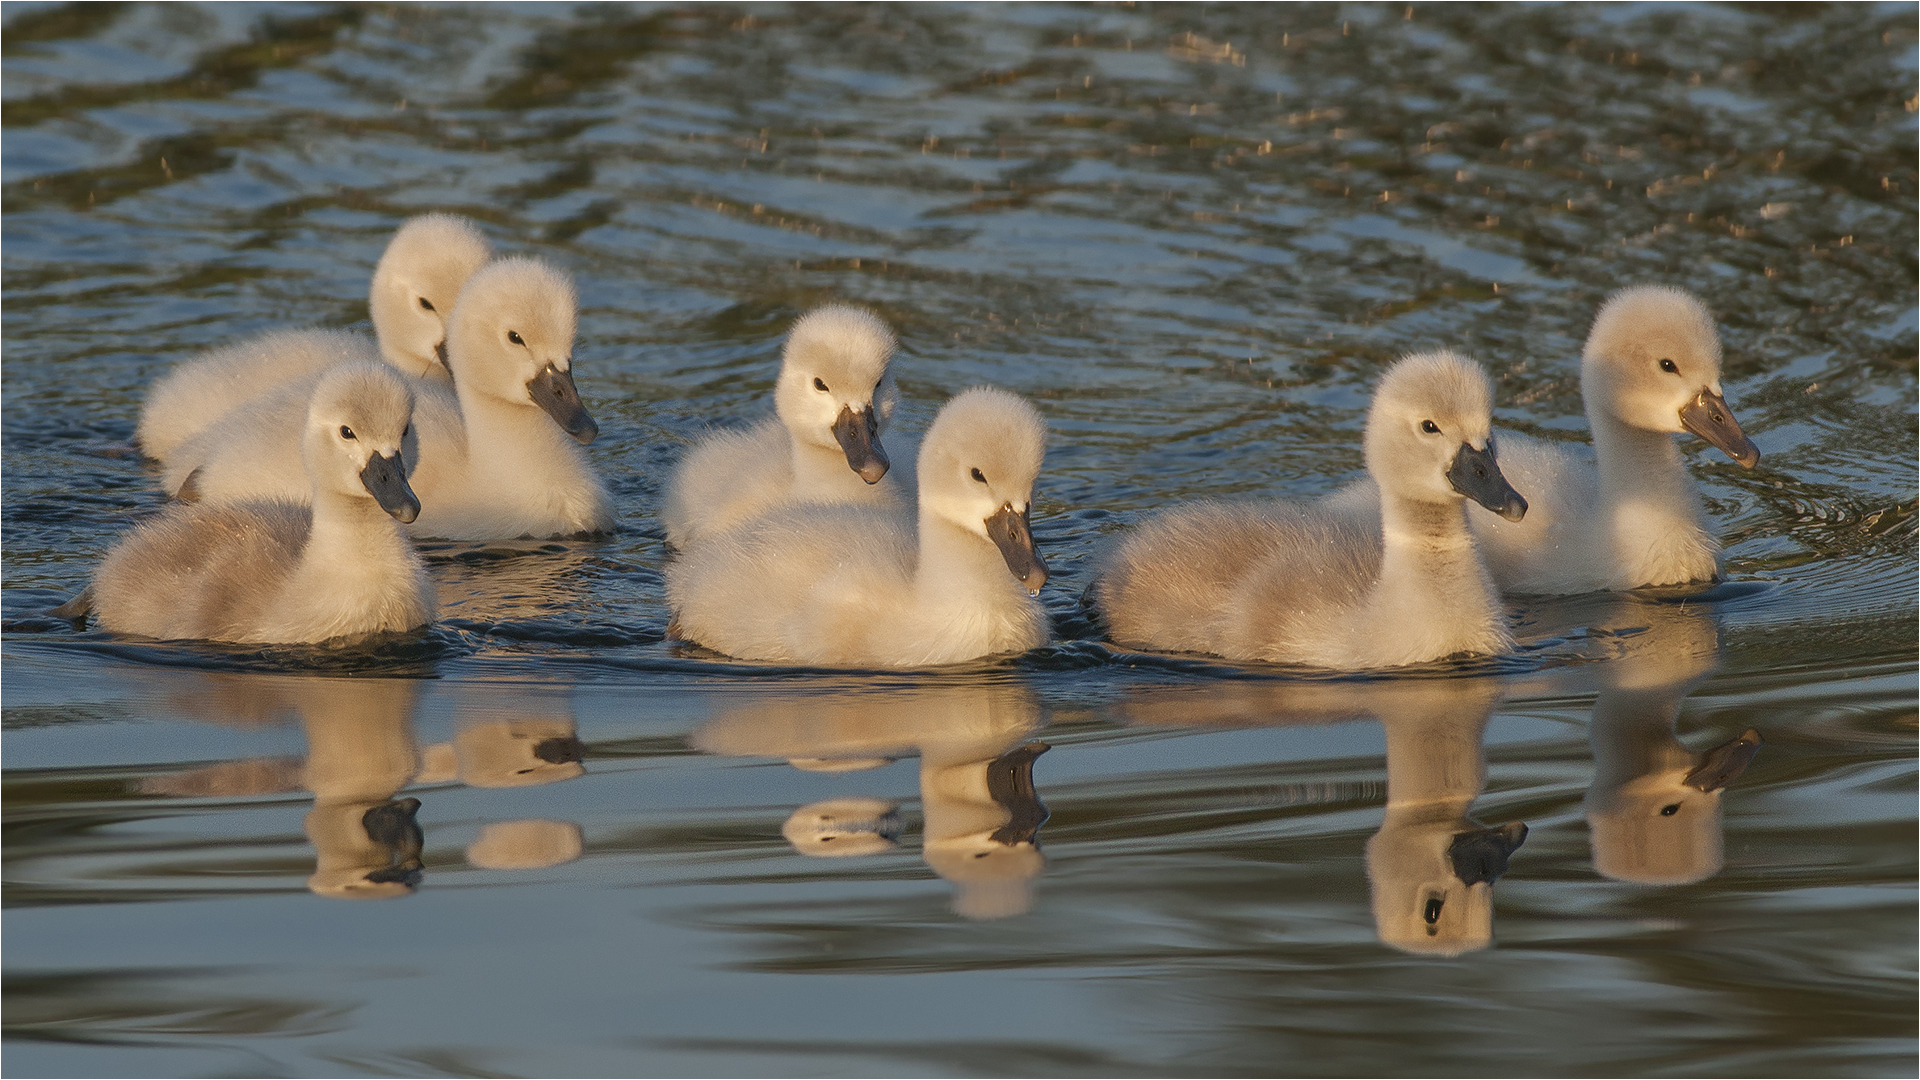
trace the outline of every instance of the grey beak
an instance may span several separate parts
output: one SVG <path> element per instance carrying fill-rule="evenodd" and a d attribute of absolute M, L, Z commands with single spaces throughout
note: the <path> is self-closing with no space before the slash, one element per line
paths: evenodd
<path fill-rule="evenodd" d="M 561 370 L 550 364 L 527 385 L 531 400 L 542 409 L 565 431 L 583 445 L 591 444 L 598 435 L 598 426 L 582 403 L 569 370 Z"/>
<path fill-rule="evenodd" d="M 1448 480 L 1455 491 L 1507 519 L 1517 521 L 1523 518 L 1528 508 L 1526 500 L 1515 491 L 1502 475 L 1495 458 L 1491 440 L 1485 450 L 1475 450 L 1470 444 L 1462 443 L 1447 473 Z"/>
<path fill-rule="evenodd" d="M 1707 752 L 1699 765 L 1686 776 L 1683 783 L 1703 792 L 1710 792 L 1724 788 L 1737 778 L 1748 768 L 1764 741 L 1756 730 L 1749 728 L 1738 737 Z"/>
<path fill-rule="evenodd" d="M 434 350 L 437 360 L 441 367 L 451 371 L 449 363 L 446 343 L 443 339 L 441 342 L 437 343 Z"/>
<path fill-rule="evenodd" d="M 1757 446 L 1745 435 L 1727 404 L 1721 396 L 1703 388 L 1696 398 L 1679 411 L 1681 422 L 1686 429 L 1722 451 L 1739 464 L 1750 469 L 1758 463 L 1761 456 Z"/>
<path fill-rule="evenodd" d="M 986 774 L 987 787 L 990 797 L 1009 812 L 1009 821 L 989 836 L 992 841 L 1010 846 L 1025 843 L 1036 843 L 1037 833 L 1050 817 L 1050 812 L 1038 796 L 1032 780 L 1033 761 L 1050 748 L 1049 744 L 1035 741 L 1010 751 L 988 764 Z"/>
<path fill-rule="evenodd" d="M 988 535 L 1000 550 L 1010 571 L 1032 595 L 1037 595 L 1047 580 L 1046 566 L 1035 548 L 1030 527 L 1030 508 L 1015 513 L 1009 503 L 985 522 Z"/>
<path fill-rule="evenodd" d="M 404 466 L 398 452 L 389 456 L 374 455 L 360 473 L 361 482 L 385 511 L 402 523 L 411 523 L 417 519 L 421 506 L 417 497 L 408 484 Z"/>
<path fill-rule="evenodd" d="M 1529 832 L 1525 823 L 1515 822 L 1499 827 L 1475 830 L 1456 834 L 1447 852 L 1455 875 L 1462 883 L 1470 886 L 1483 881 L 1491 884 L 1507 871 L 1511 854 L 1521 846 Z"/>
<path fill-rule="evenodd" d="M 877 419 L 871 406 L 857 413 L 849 406 L 843 408 L 831 429 L 845 454 L 850 468 L 859 474 L 868 485 L 875 484 L 885 476 L 890 467 L 890 462 L 878 439 Z"/>

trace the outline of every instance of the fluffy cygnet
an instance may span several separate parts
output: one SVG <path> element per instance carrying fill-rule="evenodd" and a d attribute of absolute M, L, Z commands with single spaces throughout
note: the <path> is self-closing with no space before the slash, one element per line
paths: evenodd
<path fill-rule="evenodd" d="M 1144 523 L 1114 547 L 1094 587 L 1095 601 L 1108 620 L 1113 640 L 1125 646 L 1354 669 L 1411 664 L 1463 653 L 1498 654 L 1513 645 L 1498 601 L 1467 528 L 1464 501 L 1469 499 L 1518 520 L 1528 503 L 1504 480 L 1490 434 L 1491 386 L 1479 366 L 1446 351 L 1407 356 L 1385 373 L 1373 398 L 1365 435 L 1366 466 L 1387 496 L 1380 508 L 1381 525 L 1364 528 L 1322 508 L 1278 503 L 1230 505 L 1204 502 L 1176 508 Z"/>
<path fill-rule="evenodd" d="M 167 464 L 182 444 L 232 410 L 279 387 L 343 363 L 382 358 L 404 373 L 445 384 L 451 381 L 444 364 L 445 320 L 466 280 L 492 257 L 491 245 L 473 224 L 454 215 L 430 214 L 411 219 L 397 231 L 377 265 L 369 296 L 369 307 L 378 345 L 353 332 L 322 330 L 277 331 L 211 352 L 179 365 L 152 386 L 140 416 L 135 439 L 147 455 Z M 298 396 L 302 407 L 311 391 L 309 385 Z"/>
<path fill-rule="evenodd" d="M 912 502 L 879 439 L 896 406 L 897 395 L 889 367 L 896 340 L 884 322 L 866 311 L 838 305 L 814 309 L 796 322 L 788 335 L 775 392 L 776 416 L 745 430 L 716 432 L 693 447 L 674 472 L 662 516 L 669 542 L 680 549 L 779 507 L 797 503 L 840 503 L 899 510 Z"/>
<path fill-rule="evenodd" d="M 1532 500 L 1525 520 L 1511 521 L 1470 509 L 1469 521 L 1494 580 L 1505 592 L 1563 594 L 1713 580 L 1720 572 L 1720 548 L 1707 523 L 1700 496 L 1671 435 L 1691 431 L 1749 469 L 1759 461 L 1759 451 L 1744 434 L 1722 395 L 1720 341 L 1711 316 L 1696 298 L 1681 289 L 1639 286 L 1616 293 L 1599 311 L 1583 351 L 1582 386 L 1593 443 L 1592 454 L 1510 433 L 1500 435 L 1501 468 Z M 1376 496 L 1370 486 L 1356 485 L 1331 500 L 1366 517 Z"/>
<path fill-rule="evenodd" d="M 1047 575 L 1030 533 L 1031 492 L 1044 455 L 1045 425 L 1031 405 L 1006 391 L 976 387 L 949 400 L 927 433 L 918 458 L 918 527 L 893 514 L 852 506 L 797 506 L 765 515 L 732 531 L 708 539 L 667 570 L 667 589 L 679 637 L 736 657 L 817 665 L 902 667 L 943 664 L 1036 647 L 1051 638 L 1047 618 L 1036 596 Z"/>
<path fill-rule="evenodd" d="M 92 606 L 103 629 L 157 638 L 265 642 L 317 642 L 420 627 L 431 620 L 436 605 L 423 564 L 393 519 L 413 521 L 421 507 L 407 481 L 415 453 L 412 394 L 403 376 L 380 364 L 336 368 L 324 375 L 314 393 L 302 434 L 311 506 L 272 501 L 218 505 L 175 505 L 140 527 L 110 551 L 94 579 Z"/>
<path fill-rule="evenodd" d="M 614 522 L 610 499 L 579 445 L 592 441 L 599 429 L 580 401 L 571 372 L 577 303 L 571 279 L 542 261 L 517 256 L 496 261 L 472 276 L 453 309 L 447 351 L 456 382 L 453 393 L 422 391 L 416 412 L 422 456 L 412 479 L 425 507 L 410 531 L 416 537 L 479 540 L 605 532 Z M 169 465 L 163 483 L 183 496 L 219 503 L 262 498 L 301 499 L 303 489 L 289 419 L 295 407 L 290 389 L 228 416 L 185 446 Z"/>

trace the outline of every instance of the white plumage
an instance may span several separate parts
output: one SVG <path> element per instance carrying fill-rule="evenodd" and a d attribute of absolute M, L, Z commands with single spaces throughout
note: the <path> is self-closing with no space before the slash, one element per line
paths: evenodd
<path fill-rule="evenodd" d="M 662 517 L 669 541 L 680 550 L 776 508 L 796 504 L 845 504 L 903 512 L 913 504 L 910 489 L 879 440 L 896 406 L 897 395 L 889 368 L 896 340 L 884 322 L 866 311 L 838 305 L 814 309 L 796 322 L 788 335 L 775 392 L 776 416 L 744 430 L 715 432 L 696 444 L 673 472 Z"/>
<path fill-rule="evenodd" d="M 410 520 L 420 507 L 407 485 L 408 467 L 415 458 L 411 391 L 402 376 L 379 363 L 337 367 L 321 377 L 302 428 L 310 506 L 274 501 L 216 505 L 174 505 L 131 533 L 110 551 L 93 580 L 92 607 L 103 629 L 164 639 L 205 639 L 246 642 L 317 642 L 420 627 L 433 619 L 435 604 L 423 564 L 392 517 Z"/>
<path fill-rule="evenodd" d="M 445 319 L 465 281 L 492 257 L 489 242 L 469 221 L 449 215 L 431 214 L 413 218 L 397 231 L 377 265 L 368 301 L 378 344 L 357 333 L 318 329 L 277 331 L 215 350 L 180 364 L 154 384 L 142 409 L 135 436 L 145 454 L 167 464 L 183 443 L 234 409 L 286 384 L 301 381 L 338 364 L 383 358 L 401 372 L 447 384 L 451 380 L 444 366 Z M 296 396 L 303 407 L 312 387 L 307 383 Z"/>
<path fill-rule="evenodd" d="M 1108 620 L 1113 640 L 1126 646 L 1352 669 L 1419 663 L 1461 653 L 1498 654 L 1513 645 L 1499 603 L 1467 530 L 1463 502 L 1468 496 L 1516 515 L 1527 508 L 1501 476 L 1489 441 L 1491 388 L 1480 367 L 1447 352 L 1407 356 L 1382 376 L 1365 429 L 1367 469 L 1387 495 L 1378 520 L 1369 528 L 1321 508 L 1285 504 L 1191 504 L 1162 513 L 1123 538 L 1108 556 L 1094 588 L 1095 602 Z"/>
<path fill-rule="evenodd" d="M 615 521 L 608 495 L 579 445 L 594 438 L 597 427 L 580 402 L 570 371 L 578 304 L 571 280 L 539 260 L 515 257 L 493 262 L 472 276 L 453 308 L 447 346 L 455 383 L 452 391 L 420 385 L 416 413 L 422 460 L 412 479 L 424 509 L 410 529 L 413 536 L 476 540 L 605 532 Z M 168 466 L 163 481 L 170 490 L 213 503 L 276 497 L 300 502 L 304 492 L 292 419 L 299 411 L 297 384 L 235 412 L 185 445 Z"/>
<path fill-rule="evenodd" d="M 902 667 L 951 663 L 1039 646 L 1051 637 L 1045 612 L 1033 597 L 1045 580 L 1045 567 L 1034 550 L 1028 524 L 1032 488 L 1044 455 L 1045 425 L 1031 405 L 1006 391 L 976 387 L 948 401 L 924 438 L 918 461 L 918 527 L 899 515 L 851 506 L 795 506 L 771 513 L 697 545 L 667 571 L 667 588 L 680 636 L 726 654 L 751 659 L 833 666 Z"/>
<path fill-rule="evenodd" d="M 1720 571 L 1720 547 L 1707 522 L 1699 494 L 1671 434 L 1693 430 L 1747 468 L 1758 462 L 1759 452 L 1740 429 L 1721 393 L 1721 344 L 1712 319 L 1696 298 L 1679 289 L 1639 286 L 1616 293 L 1598 313 L 1583 354 L 1582 385 L 1593 442 L 1591 451 L 1510 434 L 1499 436 L 1501 469 L 1530 500 L 1529 514 L 1519 522 L 1469 507 L 1469 522 L 1497 586 L 1514 593 L 1564 594 L 1712 580 Z M 1378 490 L 1364 481 L 1333 496 L 1329 504 L 1359 521 L 1371 520 Z"/>

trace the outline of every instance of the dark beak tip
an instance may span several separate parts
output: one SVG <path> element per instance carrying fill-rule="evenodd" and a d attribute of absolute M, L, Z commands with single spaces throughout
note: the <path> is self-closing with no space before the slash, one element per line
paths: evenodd
<path fill-rule="evenodd" d="M 582 445 L 589 445 L 593 443 L 599 433 L 598 424 L 589 417 L 569 433 Z"/>

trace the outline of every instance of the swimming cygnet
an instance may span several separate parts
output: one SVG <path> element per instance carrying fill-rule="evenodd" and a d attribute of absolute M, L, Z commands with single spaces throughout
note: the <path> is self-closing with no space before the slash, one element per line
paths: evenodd
<path fill-rule="evenodd" d="M 1700 496 L 1671 435 L 1685 431 L 1698 435 L 1747 469 L 1761 456 L 1724 401 L 1721 380 L 1722 347 L 1712 317 L 1695 297 L 1681 289 L 1639 286 L 1616 293 L 1598 312 L 1582 355 L 1582 390 L 1593 440 L 1593 453 L 1508 433 L 1500 436 L 1502 469 L 1532 500 L 1524 521 L 1510 521 L 1472 510 L 1468 518 L 1496 584 L 1506 592 L 1564 594 L 1713 580 L 1720 573 L 1720 548 L 1707 523 Z M 1333 498 L 1371 503 L 1374 492 L 1358 486 Z"/>
<path fill-rule="evenodd" d="M 416 537 L 479 540 L 605 532 L 614 525 L 610 499 L 579 445 L 591 442 L 599 429 L 579 399 L 571 369 L 578 301 L 570 278 L 540 260 L 512 256 L 487 265 L 470 279 L 452 313 L 447 344 L 457 394 L 421 393 L 416 411 L 421 458 L 412 479 L 424 509 L 409 531 Z M 292 404 L 285 393 L 229 415 L 219 427 L 195 438 L 168 466 L 165 483 L 183 496 L 218 503 L 261 498 L 302 499 L 296 448 L 289 436 Z"/>
<path fill-rule="evenodd" d="M 145 454 L 166 464 L 182 444 L 232 410 L 280 386 L 344 363 L 381 358 L 406 374 L 447 385 L 451 380 L 444 363 L 445 321 L 464 283 L 493 256 L 489 242 L 471 222 L 452 215 L 430 214 L 411 219 L 396 232 L 377 265 L 369 296 L 369 308 L 378 346 L 359 333 L 317 329 L 278 331 L 213 351 L 179 365 L 152 386 L 141 412 L 135 437 Z"/>
<path fill-rule="evenodd" d="M 311 506 L 280 502 L 171 506 L 117 544 L 103 562 L 92 584 L 92 609 L 106 630 L 165 639 L 205 639 L 252 642 L 316 642 L 419 627 L 430 621 L 435 609 L 432 587 L 419 557 L 393 519 L 412 521 L 421 507 L 407 480 L 415 452 L 412 393 L 402 376 L 381 364 L 364 364 L 330 370 L 316 387 L 302 434 Z"/>
<path fill-rule="evenodd" d="M 1374 396 L 1364 437 L 1367 468 L 1387 495 L 1379 513 L 1384 526 L 1362 527 L 1324 508 L 1285 504 L 1190 504 L 1152 518 L 1123 539 L 1110 554 L 1094 588 L 1095 601 L 1109 622 L 1112 640 L 1124 646 L 1353 669 L 1419 663 L 1462 653 L 1499 654 L 1512 646 L 1499 601 L 1468 532 L 1463 503 L 1468 499 L 1518 520 L 1528 504 L 1503 478 L 1490 433 L 1491 386 L 1480 367 L 1447 351 L 1410 355 L 1387 370 Z"/>
<path fill-rule="evenodd" d="M 897 394 L 888 367 L 896 342 L 887 324 L 866 311 L 838 305 L 814 309 L 796 322 L 788 335 L 775 392 L 776 416 L 743 431 L 716 431 L 694 446 L 674 471 L 662 516 L 669 542 L 681 550 L 770 510 L 796 503 L 841 503 L 900 510 L 912 502 L 879 439 L 896 406 Z"/>
<path fill-rule="evenodd" d="M 975 387 L 949 400 L 928 431 L 918 458 L 918 529 L 899 515 L 853 506 L 797 506 L 775 512 L 701 543 L 667 570 L 667 591 L 678 637 L 736 657 L 817 665 L 901 667 L 944 664 L 1035 647 L 1051 639 L 1045 611 L 1035 598 L 1047 577 L 1044 564 L 1034 548 L 1030 527 L 1031 494 L 1044 454 L 1046 426 L 1032 406 L 1007 391 Z"/>

